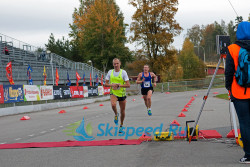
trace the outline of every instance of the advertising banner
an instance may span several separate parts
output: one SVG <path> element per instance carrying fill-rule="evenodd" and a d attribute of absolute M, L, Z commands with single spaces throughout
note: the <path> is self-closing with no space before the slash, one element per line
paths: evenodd
<path fill-rule="evenodd" d="M 53 86 L 53 93 L 54 99 L 66 99 L 71 98 L 71 94 L 70 87 L 68 86 Z"/>
<path fill-rule="evenodd" d="M 39 101 L 41 98 L 39 85 L 23 85 L 24 95 L 24 101 Z"/>
<path fill-rule="evenodd" d="M 84 97 L 83 94 L 84 94 L 83 91 L 83 86 L 70 86 L 70 90 L 71 92 L 72 98 L 83 98 Z"/>
<path fill-rule="evenodd" d="M 3 91 L 4 93 L 3 89 L 3 85 L 0 85 L 0 104 L 3 103 L 4 103 L 4 94 Z"/>
<path fill-rule="evenodd" d="M 94 96 L 98 96 L 98 87 L 94 86 L 88 86 L 88 95 L 89 97 Z"/>
<path fill-rule="evenodd" d="M 8 103 L 23 102 L 24 100 L 24 96 L 23 85 L 3 85 L 4 97 L 4 103 Z"/>
<path fill-rule="evenodd" d="M 104 95 L 104 90 L 103 86 L 98 86 L 98 95 L 100 96 Z"/>
<path fill-rule="evenodd" d="M 104 89 L 104 95 L 106 95 L 110 94 L 110 87 L 103 87 Z"/>
<path fill-rule="evenodd" d="M 53 98 L 53 86 L 40 86 L 40 90 L 41 100 L 52 100 Z"/>
<path fill-rule="evenodd" d="M 84 97 L 88 97 L 88 86 L 83 86 L 84 96 Z"/>

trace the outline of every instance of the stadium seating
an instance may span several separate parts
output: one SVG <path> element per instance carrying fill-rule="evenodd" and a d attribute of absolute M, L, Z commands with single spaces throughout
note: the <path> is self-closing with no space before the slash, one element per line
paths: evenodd
<path fill-rule="evenodd" d="M 76 82 L 76 70 L 82 78 L 83 77 L 85 71 L 85 76 L 86 82 L 89 82 L 89 76 L 92 71 L 92 67 L 88 64 L 85 63 L 75 62 L 53 53 L 46 53 L 44 61 L 41 57 L 41 52 L 37 52 L 38 48 L 15 39 L 7 36 L 0 33 L 0 84 L 9 84 L 8 80 L 6 76 L 6 71 L 5 69 L 8 62 L 12 61 L 13 79 L 16 84 L 28 84 L 27 69 L 29 64 L 34 72 L 30 73 L 34 84 L 39 85 L 43 85 L 43 76 L 44 66 L 46 67 L 47 79 L 47 84 L 52 86 L 53 82 L 53 76 L 55 81 L 55 76 L 56 68 L 58 69 L 59 77 L 59 85 L 65 85 L 67 80 L 67 70 L 72 84 Z M 100 79 L 103 72 L 93 67 L 93 74 L 95 77 L 96 73 Z M 5 55 L 4 51 L 5 45 L 9 51 L 9 55 Z M 81 79 L 79 82 L 80 84 L 84 81 Z"/>

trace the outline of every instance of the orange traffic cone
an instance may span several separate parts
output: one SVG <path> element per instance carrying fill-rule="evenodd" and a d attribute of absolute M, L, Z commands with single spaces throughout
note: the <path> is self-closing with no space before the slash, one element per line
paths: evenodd
<path fill-rule="evenodd" d="M 101 106 L 105 106 L 102 104 L 98 105 Z"/>
<path fill-rule="evenodd" d="M 170 92 L 166 92 L 166 94 L 170 94 Z"/>
<path fill-rule="evenodd" d="M 179 117 L 186 117 L 186 115 L 181 112 L 178 116 Z"/>
<path fill-rule="evenodd" d="M 173 122 L 169 125 L 173 125 L 172 126 L 174 125 L 176 126 L 180 126 L 180 125 L 177 120 L 173 120 Z"/>
<path fill-rule="evenodd" d="M 196 93 L 195 97 L 199 96 L 197 95 Z"/>
<path fill-rule="evenodd" d="M 64 110 L 62 110 L 58 112 L 59 114 L 66 113 L 66 111 Z"/>
<path fill-rule="evenodd" d="M 187 112 L 188 110 L 185 108 L 182 109 L 183 112 Z"/>
<path fill-rule="evenodd" d="M 30 117 L 28 116 L 24 116 L 19 120 L 30 120 Z"/>
<path fill-rule="evenodd" d="M 187 105 L 183 106 L 186 108 L 189 108 L 189 106 Z"/>
<path fill-rule="evenodd" d="M 88 109 L 88 107 L 86 106 L 82 109 Z"/>
<path fill-rule="evenodd" d="M 135 99 L 131 100 L 134 101 L 135 101 Z"/>

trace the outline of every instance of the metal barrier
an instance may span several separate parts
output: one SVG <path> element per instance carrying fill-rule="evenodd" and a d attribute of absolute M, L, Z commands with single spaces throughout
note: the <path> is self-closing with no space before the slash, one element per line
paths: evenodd
<path fill-rule="evenodd" d="M 210 76 L 203 79 L 190 80 L 176 81 L 170 82 L 158 83 L 156 88 L 155 89 L 156 91 L 165 92 L 174 92 L 189 91 L 201 89 L 207 89 L 211 80 L 211 78 Z M 217 76 L 214 81 L 213 88 L 225 87 L 225 80 L 224 75 L 222 76 Z"/>

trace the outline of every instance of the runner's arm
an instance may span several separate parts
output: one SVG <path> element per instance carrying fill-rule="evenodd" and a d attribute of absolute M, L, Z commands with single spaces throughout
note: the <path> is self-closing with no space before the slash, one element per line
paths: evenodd
<path fill-rule="evenodd" d="M 113 87 L 114 89 L 119 86 L 117 85 L 119 84 L 109 84 L 109 80 L 106 80 L 105 83 L 105 85 L 103 86 L 108 87 Z"/>
<path fill-rule="evenodd" d="M 153 82 L 155 88 L 156 85 L 157 77 L 152 71 L 151 75 Z"/>
<path fill-rule="evenodd" d="M 130 88 L 130 84 L 129 80 L 124 82 L 126 83 L 123 85 L 118 85 L 118 89 L 120 87 L 126 88 Z"/>
<path fill-rule="evenodd" d="M 137 84 L 140 84 L 145 81 L 145 79 L 144 77 L 142 81 L 141 79 L 142 75 L 140 72 L 139 74 L 136 81 Z"/>

